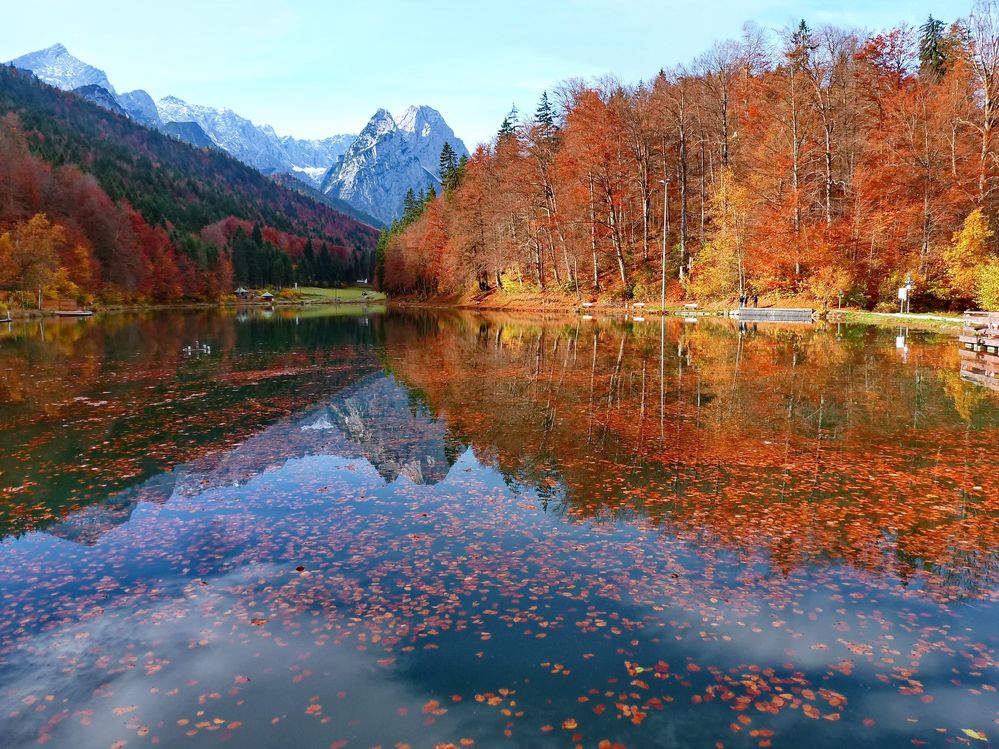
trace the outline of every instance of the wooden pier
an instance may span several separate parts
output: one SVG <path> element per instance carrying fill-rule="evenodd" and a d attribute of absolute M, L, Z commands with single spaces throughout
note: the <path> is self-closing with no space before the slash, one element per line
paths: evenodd
<path fill-rule="evenodd" d="M 982 352 L 994 355 L 999 354 L 999 312 L 967 311 L 964 315 L 964 328 L 959 339 L 964 349 L 969 351 Z"/>
<path fill-rule="evenodd" d="M 748 322 L 775 322 L 810 323 L 814 321 L 816 317 L 815 310 L 806 308 L 771 308 L 741 307 L 729 311 L 729 317 Z"/>
<path fill-rule="evenodd" d="M 967 311 L 964 316 L 964 328 L 959 338 L 962 350 L 960 351 L 961 367 L 961 376 L 964 380 L 999 391 L 999 312 L 987 312 Z"/>

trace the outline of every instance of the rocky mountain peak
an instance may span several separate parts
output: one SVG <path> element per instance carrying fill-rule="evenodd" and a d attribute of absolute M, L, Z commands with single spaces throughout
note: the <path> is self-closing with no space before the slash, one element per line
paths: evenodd
<path fill-rule="evenodd" d="M 10 61 L 9 64 L 17 68 L 30 71 L 44 82 L 61 89 L 71 91 L 94 84 L 114 94 L 116 94 L 104 71 L 87 64 L 72 55 L 63 44 L 56 44 L 48 48 L 27 54 Z"/>
<path fill-rule="evenodd" d="M 445 142 L 449 142 L 459 155 L 468 154 L 465 146 L 435 109 L 425 106 L 411 106 L 397 120 L 385 109 L 378 109 L 343 158 L 325 176 L 321 188 L 329 196 L 346 202 L 386 223 L 390 223 L 402 213 L 405 194 L 411 189 L 418 192 L 432 186 L 439 191 L 440 185 L 437 175 L 440 154 Z"/>

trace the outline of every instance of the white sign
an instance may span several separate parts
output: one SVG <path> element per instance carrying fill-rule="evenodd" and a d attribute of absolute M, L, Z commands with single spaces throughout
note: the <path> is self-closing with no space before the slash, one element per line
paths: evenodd
<path fill-rule="evenodd" d="M 898 290 L 898 299 L 901 301 L 906 301 L 908 298 L 908 294 L 909 290 L 908 287 L 900 287 Z"/>

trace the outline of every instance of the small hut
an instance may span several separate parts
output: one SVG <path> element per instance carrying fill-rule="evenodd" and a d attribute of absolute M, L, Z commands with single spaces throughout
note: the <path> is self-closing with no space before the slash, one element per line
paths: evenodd
<path fill-rule="evenodd" d="M 265 302 L 270 303 L 275 300 L 275 296 L 270 292 L 266 292 L 260 296 L 260 299 Z"/>
<path fill-rule="evenodd" d="M 239 288 L 235 290 L 235 295 L 240 299 L 246 299 L 250 297 L 250 293 L 247 289 L 243 287 L 239 287 Z"/>

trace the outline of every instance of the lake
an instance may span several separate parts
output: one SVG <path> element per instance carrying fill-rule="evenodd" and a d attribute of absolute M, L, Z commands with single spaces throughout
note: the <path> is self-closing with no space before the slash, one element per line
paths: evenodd
<path fill-rule="evenodd" d="M 856 326 L 743 326 L 723 320 L 633 322 L 476 315 L 442 311 L 401 312 L 359 308 L 164 312 L 0 325 L 0 747 L 348 747 L 791 747 L 999 745 L 999 394 L 961 379 L 957 344 L 941 334 Z"/>

